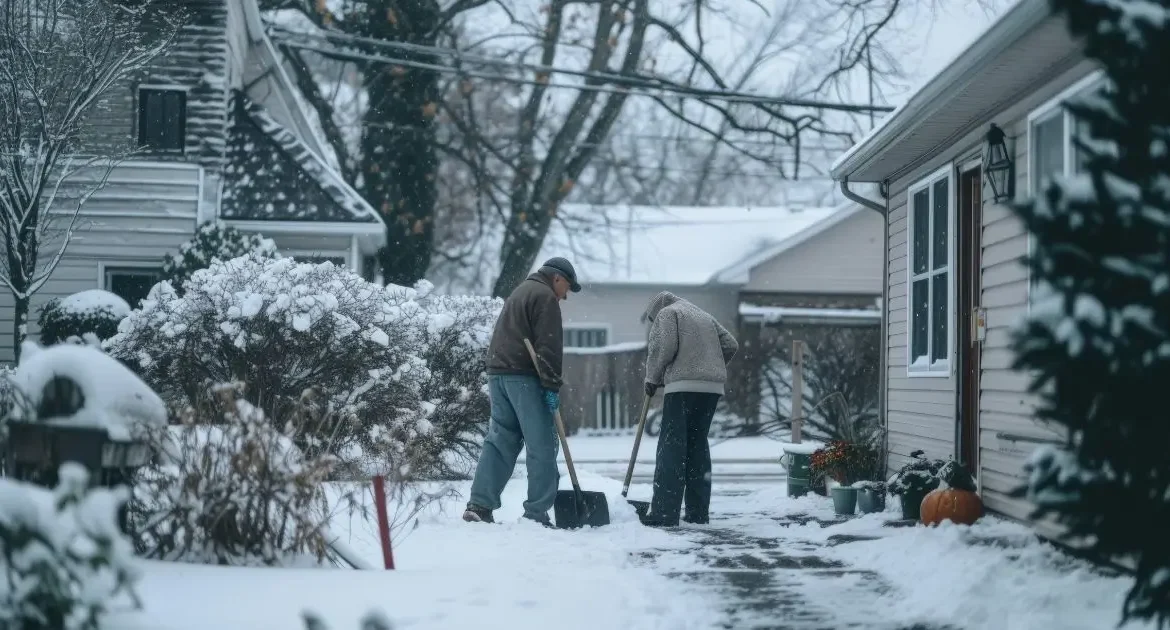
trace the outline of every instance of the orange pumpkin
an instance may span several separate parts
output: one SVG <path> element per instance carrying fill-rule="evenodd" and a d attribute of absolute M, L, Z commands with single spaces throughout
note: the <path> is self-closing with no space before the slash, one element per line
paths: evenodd
<path fill-rule="evenodd" d="M 920 520 L 925 525 L 936 525 L 945 520 L 950 520 L 956 524 L 971 525 L 981 517 L 983 512 L 983 505 L 979 496 L 973 492 L 952 488 L 931 490 L 925 497 L 920 505 Z"/>

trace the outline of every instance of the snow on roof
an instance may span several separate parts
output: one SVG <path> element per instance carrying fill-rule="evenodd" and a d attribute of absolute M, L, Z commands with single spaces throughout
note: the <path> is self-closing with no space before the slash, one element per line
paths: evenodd
<path fill-rule="evenodd" d="M 981 29 L 970 45 L 958 51 L 936 72 L 911 91 L 907 99 L 881 120 L 864 136 L 835 159 L 830 166 L 830 173 L 836 178 L 849 175 L 838 172 L 844 164 L 865 149 L 869 149 L 880 135 L 886 135 L 887 129 L 904 119 L 910 121 L 914 120 L 914 113 L 907 110 L 918 109 L 932 96 L 928 93 L 931 87 L 944 84 L 949 76 L 962 75 L 966 70 L 964 62 L 973 63 L 973 50 L 979 43 L 993 38 L 994 34 L 1003 30 L 1017 14 L 1018 10 L 1027 6 L 1044 4 L 1044 0 L 1011 0 L 1003 12 L 994 20 Z"/>
<path fill-rule="evenodd" d="M 225 187 L 221 217 L 233 219 L 376 222 L 380 220 L 373 208 L 333 169 L 305 145 L 297 135 L 280 124 L 262 107 L 249 99 L 243 92 L 234 91 Z M 283 172 L 282 162 L 290 164 L 288 168 L 298 169 L 301 173 Z M 302 185 L 300 173 L 307 177 L 310 186 Z M 290 198 L 285 194 L 290 188 L 294 193 Z M 298 185 L 284 185 L 291 181 Z"/>
<path fill-rule="evenodd" d="M 718 272 L 749 256 L 774 245 L 838 212 L 838 208 L 715 207 L 597 206 L 566 204 L 560 208 L 560 216 L 565 218 L 551 227 L 535 266 L 552 256 L 564 256 L 573 261 L 581 284 L 636 284 L 701 285 L 716 281 Z"/>

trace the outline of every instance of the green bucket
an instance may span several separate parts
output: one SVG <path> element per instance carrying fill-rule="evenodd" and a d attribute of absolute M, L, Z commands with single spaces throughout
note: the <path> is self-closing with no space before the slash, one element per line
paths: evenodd
<path fill-rule="evenodd" d="M 787 470 L 787 492 L 789 497 L 799 497 L 808 493 L 810 489 L 810 468 L 811 454 L 785 452 L 781 458 L 782 462 L 787 458 L 786 466 Z"/>

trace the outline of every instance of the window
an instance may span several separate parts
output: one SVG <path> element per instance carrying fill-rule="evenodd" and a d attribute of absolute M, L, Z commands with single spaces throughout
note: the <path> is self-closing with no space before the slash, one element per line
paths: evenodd
<path fill-rule="evenodd" d="M 167 151 L 182 152 L 185 146 L 186 100 L 186 92 L 178 89 L 153 89 L 143 88 L 139 90 L 138 109 L 138 143 L 139 147 L 155 151 Z"/>
<path fill-rule="evenodd" d="M 908 371 L 910 375 L 933 376 L 950 376 L 951 319 L 951 258 L 952 211 L 953 201 L 952 169 L 950 164 L 909 189 L 908 317 Z"/>
<path fill-rule="evenodd" d="M 1101 73 L 1095 73 L 1073 85 L 1028 115 L 1029 192 L 1031 196 L 1041 195 L 1052 178 L 1070 176 L 1084 172 L 1087 157 L 1078 150 L 1074 139 L 1087 132 L 1087 125 L 1069 113 L 1064 105 L 1070 100 L 1102 87 L 1105 79 Z M 1035 277 L 1029 274 L 1029 309 L 1032 302 L 1043 294 L 1043 288 L 1039 286 Z M 1034 246 L 1032 237 L 1029 233 L 1027 244 L 1029 255 Z"/>
<path fill-rule="evenodd" d="M 103 288 L 117 295 L 126 301 L 132 308 L 137 309 L 148 295 L 153 286 L 161 281 L 161 271 L 148 267 L 104 267 Z"/>
<path fill-rule="evenodd" d="M 565 327 L 563 331 L 563 347 L 592 348 L 604 347 L 608 344 L 608 327 L 591 327 L 575 326 L 573 327 Z"/>

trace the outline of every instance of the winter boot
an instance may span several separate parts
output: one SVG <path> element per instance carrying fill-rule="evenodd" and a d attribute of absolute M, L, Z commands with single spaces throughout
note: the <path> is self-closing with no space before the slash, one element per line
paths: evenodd
<path fill-rule="evenodd" d="M 650 513 L 640 514 L 639 518 L 642 524 L 649 527 L 677 527 L 679 524 L 679 519 L 676 517 L 672 519 L 659 515 Z"/>
<path fill-rule="evenodd" d="M 492 510 L 478 506 L 469 503 L 462 517 L 465 522 L 474 522 L 495 523 L 492 514 Z"/>
<path fill-rule="evenodd" d="M 545 528 L 555 529 L 555 527 L 546 513 L 538 516 L 526 514 L 522 518 L 541 524 Z"/>

